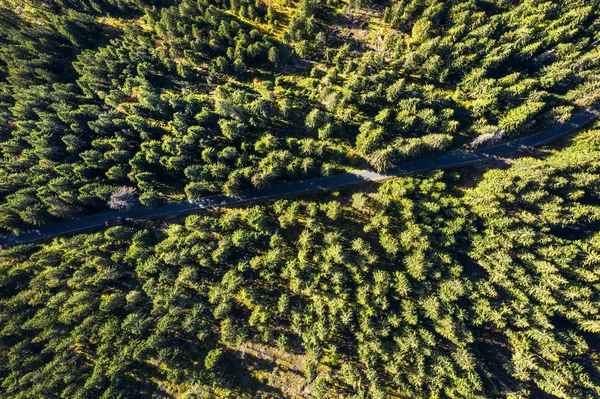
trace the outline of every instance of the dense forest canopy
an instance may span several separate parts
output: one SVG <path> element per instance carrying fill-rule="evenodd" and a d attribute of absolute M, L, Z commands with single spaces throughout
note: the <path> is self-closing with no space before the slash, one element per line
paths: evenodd
<path fill-rule="evenodd" d="M 96 232 L 61 237 L 45 243 L 16 246 L 0 252 L 0 397 L 13 398 L 425 398 L 600 398 L 600 122 L 558 145 L 482 171 L 465 169 L 393 179 L 377 186 L 229 208 L 217 208 L 170 221 L 135 221 Z M 0 235 L 108 209 L 127 209 L 223 193 L 232 197 L 242 191 L 361 167 L 384 171 L 396 163 L 467 147 L 484 146 L 551 128 L 600 99 L 600 1 L 481 0 L 0 0 Z"/>
<path fill-rule="evenodd" d="M 247 397 L 442 398 L 597 398 L 600 394 L 600 232 L 600 126 L 578 136 L 569 147 L 541 158 L 520 158 L 508 170 L 490 170 L 473 188 L 458 189 L 458 173 L 437 173 L 385 182 L 376 193 L 356 192 L 352 196 L 309 201 L 278 200 L 270 204 L 194 215 L 165 229 L 119 226 L 102 232 L 58 239 L 49 244 L 14 247 L 1 253 L 0 271 L 0 393 L 11 398 L 50 397 L 86 398 L 95 397 Z"/>
<path fill-rule="evenodd" d="M 314 175 L 328 175 L 347 168 L 370 167 L 382 170 L 401 161 L 458 148 L 469 143 L 479 144 L 531 133 L 567 119 L 573 112 L 600 99 L 599 1 L 562 1 L 394 0 L 390 2 L 323 0 L 174 0 L 1 0 L 0 9 L 0 229 L 16 231 L 106 208 L 111 194 L 119 187 L 135 188 L 141 205 L 155 206 L 169 200 L 194 199 L 221 191 L 233 196 L 241 190 Z"/>

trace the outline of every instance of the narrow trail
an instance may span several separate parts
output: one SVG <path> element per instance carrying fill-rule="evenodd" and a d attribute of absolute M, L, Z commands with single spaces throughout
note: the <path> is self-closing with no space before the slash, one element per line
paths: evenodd
<path fill-rule="evenodd" d="M 508 156 L 524 148 L 542 145 L 573 132 L 589 124 L 600 116 L 600 101 L 591 107 L 552 129 L 534 134 L 521 139 L 481 149 L 452 152 L 436 157 L 415 160 L 391 167 L 385 174 L 364 170 L 305 180 L 290 182 L 269 188 L 249 190 L 234 198 L 228 197 L 222 194 L 211 196 L 195 201 L 186 201 L 169 203 L 156 208 L 142 207 L 127 211 L 116 211 L 100 213 L 74 220 L 66 221 L 40 227 L 39 229 L 23 232 L 18 235 L 0 235 L 0 247 L 31 243 L 60 236 L 103 227 L 106 220 L 118 217 L 134 219 L 148 219 L 168 215 L 189 213 L 219 206 L 240 204 L 260 200 L 265 200 L 312 193 L 317 191 L 336 188 L 368 182 L 376 182 L 395 177 L 441 169 L 463 166 L 485 161 L 491 158 Z"/>

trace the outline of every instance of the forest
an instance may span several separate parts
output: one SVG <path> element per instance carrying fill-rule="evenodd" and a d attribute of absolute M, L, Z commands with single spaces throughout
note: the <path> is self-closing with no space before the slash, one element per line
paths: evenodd
<path fill-rule="evenodd" d="M 3 251 L 0 266 L 0 390 L 6 398 L 56 397 L 75 398 L 158 397 L 171 398 L 255 397 L 376 398 L 598 398 L 600 392 L 600 125 L 574 138 L 566 149 L 516 160 L 510 168 L 491 169 L 470 189 L 458 172 L 438 172 L 388 181 L 375 190 L 304 201 L 277 200 L 271 203 L 194 215 L 168 226 L 117 226 L 101 232 L 56 239 L 49 244 L 20 246 Z"/>
<path fill-rule="evenodd" d="M 0 397 L 10 399 L 51 398 L 147 398 L 180 399 L 245 398 L 592 399 L 600 397 L 600 121 L 551 145 L 479 166 L 437 171 L 308 196 L 211 209 L 169 220 L 146 220 L 0 250 Z M 487 146 L 554 127 L 600 99 L 600 1 L 479 0 L 0 0 L 0 235 L 112 209 L 149 206 L 222 193 L 234 197 L 244 190 L 357 169 L 385 170 L 401 162 L 456 150 Z"/>
<path fill-rule="evenodd" d="M 600 99 L 600 3 L 596 1 L 564 1 L 394 0 L 390 2 L 325 0 L 176 0 L 1 0 L 0 5 L 0 157 L 0 231 L 18 231 L 107 209 L 111 194 L 123 186 L 135 193 L 139 206 L 156 206 L 168 201 L 199 198 L 216 192 L 234 196 L 241 190 L 358 168 L 372 168 L 382 171 L 399 162 L 464 147 L 482 145 L 532 133 L 564 121 L 576 111 Z"/>

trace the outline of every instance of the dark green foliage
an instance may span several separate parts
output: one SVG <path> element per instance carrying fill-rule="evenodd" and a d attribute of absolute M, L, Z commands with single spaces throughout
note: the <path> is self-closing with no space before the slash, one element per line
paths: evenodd
<path fill-rule="evenodd" d="M 489 171 L 473 189 L 451 188 L 458 180 L 443 174 L 394 180 L 383 185 L 376 194 L 359 193 L 340 201 L 288 202 L 190 216 L 182 224 L 115 227 L 104 232 L 59 239 L 44 245 L 11 248 L 0 253 L 0 396 L 10 398 L 55 397 L 307 397 L 382 398 L 395 395 L 414 398 L 594 398 L 600 396 L 599 360 L 600 142 L 597 129 L 581 135 L 566 149 L 542 159 L 520 159 L 510 169 Z M 396 163 L 491 139 L 528 134 L 562 121 L 600 98 L 600 2 L 394 0 L 383 5 L 367 1 L 141 0 L 4 0 L 0 12 L 0 231 L 21 230 L 102 210 L 121 186 L 129 189 L 142 206 L 158 206 L 166 201 L 262 187 L 354 166 L 383 170 Z"/>
<path fill-rule="evenodd" d="M 600 142 L 597 129 L 580 135 L 570 147 L 543 160 L 527 158 L 516 161 L 510 169 L 489 171 L 473 189 L 459 190 L 447 186 L 457 180 L 439 173 L 425 178 L 405 178 L 385 183 L 374 196 L 356 192 L 347 206 L 334 201 L 300 203 L 280 200 L 271 205 L 227 210 L 210 215 L 195 215 L 158 233 L 119 226 L 100 233 L 59 240 L 43 246 L 18 247 L 2 252 L 0 318 L 1 389 L 7 397 L 56 396 L 82 397 L 149 396 L 160 390 L 190 398 L 197 392 L 253 397 L 269 391 L 277 397 L 290 397 L 296 388 L 287 381 L 270 391 L 271 377 L 253 388 L 245 376 L 258 366 L 245 356 L 248 346 L 277 347 L 302 356 L 302 388 L 343 397 L 385 397 L 390 393 L 419 398 L 442 397 L 454 398 L 521 397 L 591 398 L 600 395 L 598 371 L 599 298 Z"/>
<path fill-rule="evenodd" d="M 203 381 L 205 374 L 202 358 L 213 369 L 218 361 L 214 352 L 217 338 L 212 330 L 206 305 L 191 299 L 187 282 L 182 280 L 174 285 L 177 274 L 160 272 L 169 266 L 152 257 L 153 237 L 147 232 L 135 232 L 130 229 L 122 228 L 108 231 L 103 235 L 84 236 L 59 244 L 51 250 L 29 256 L 30 248 L 19 248 L 3 254 L 22 265 L 12 270 L 9 264 L 3 263 L 2 287 L 2 334 L 5 339 L 1 345 L 3 359 L 1 392 L 7 397 L 124 397 L 150 396 L 158 387 L 150 380 L 165 378 L 172 382 Z M 165 376 L 156 366 L 168 371 Z M 15 289 L 27 288 L 17 295 Z"/>
<path fill-rule="evenodd" d="M 598 100 L 598 4 L 583 1 L 557 2 L 393 1 L 386 10 L 378 6 L 364 27 L 373 34 L 350 39 L 353 18 L 366 19 L 366 2 L 353 2 L 348 6 L 329 1 L 304 0 L 290 8 L 287 2 L 196 0 L 130 2 L 122 0 L 50 0 L 23 5 L 13 0 L 0 7 L 0 141 L 2 182 L 0 186 L 0 229 L 17 230 L 104 209 L 106 194 L 119 185 L 134 186 L 144 198 L 197 197 L 222 191 L 230 195 L 251 187 L 261 187 L 311 175 L 332 173 L 340 166 L 368 166 L 381 170 L 408 159 L 436 154 L 458 146 L 475 137 L 523 135 L 566 119 L 575 109 Z M 102 195 L 89 195 L 92 185 Z"/>

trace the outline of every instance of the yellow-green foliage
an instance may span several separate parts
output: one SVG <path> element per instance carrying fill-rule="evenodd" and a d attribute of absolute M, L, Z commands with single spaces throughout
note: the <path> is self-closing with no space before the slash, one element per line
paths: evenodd
<path fill-rule="evenodd" d="M 16 231 L 104 209 L 111 193 L 119 186 L 136 187 L 142 205 L 154 206 L 174 197 L 194 199 L 214 193 L 237 194 L 240 190 L 318 175 L 327 175 L 351 167 L 385 169 L 393 164 L 454 149 L 479 136 L 478 143 L 503 131 L 509 137 L 531 133 L 567 119 L 575 110 L 599 100 L 598 9 L 593 2 L 504 2 L 395 0 L 385 6 L 362 1 L 288 0 L 259 1 L 249 0 L 47 0 L 1 3 L 0 8 L 0 170 L 0 229 Z"/>
<path fill-rule="evenodd" d="M 123 227 L 34 246 L 17 247 L 3 252 L 0 270 L 0 324 L 1 386 L 6 397 L 77 397 L 148 396 L 160 389 L 180 397 L 192 397 L 199 392 L 251 397 L 267 394 L 279 397 L 304 395 L 354 397 L 385 397 L 388 392 L 410 397 L 526 397 L 535 396 L 591 398 L 600 395 L 597 358 L 600 292 L 600 233 L 600 149 L 599 130 L 593 129 L 577 137 L 569 147 L 539 159 L 519 158 L 510 169 L 488 171 L 474 188 L 463 190 L 452 188 L 457 179 L 440 173 L 385 182 L 375 194 L 355 193 L 351 201 L 277 202 L 272 204 L 192 216 L 162 232 Z"/>

